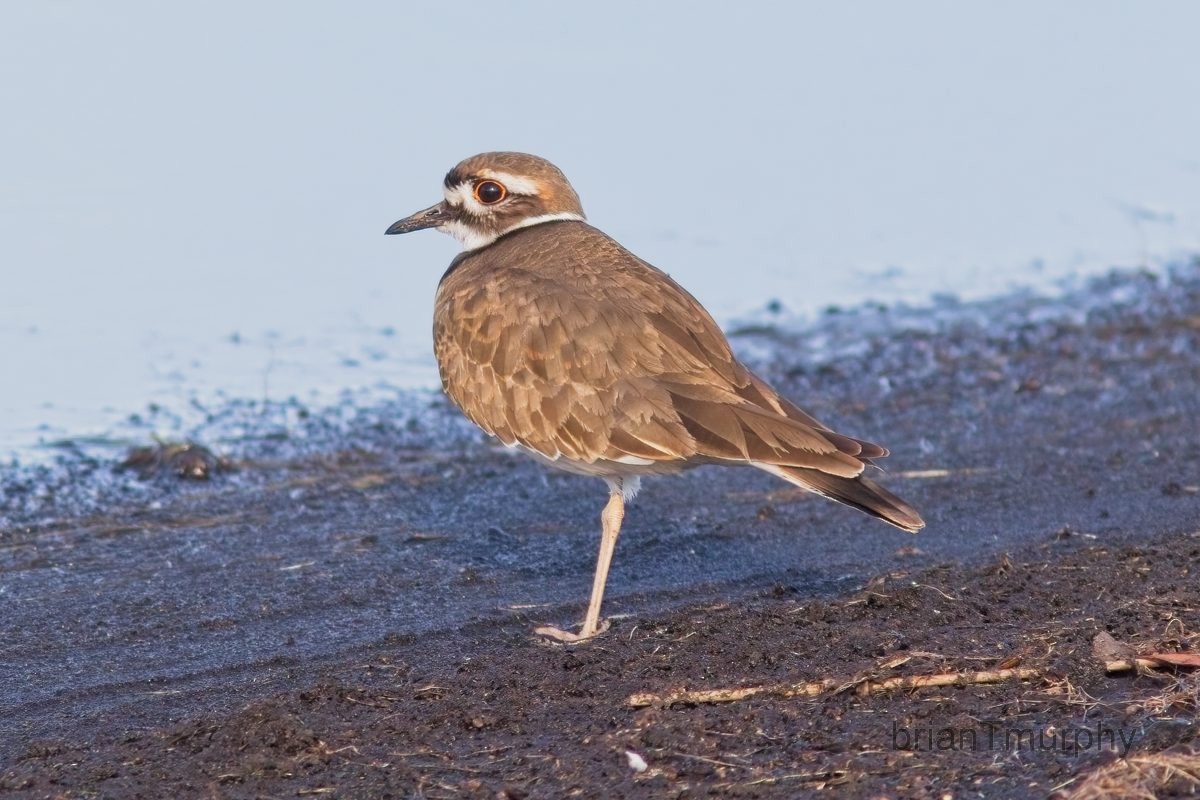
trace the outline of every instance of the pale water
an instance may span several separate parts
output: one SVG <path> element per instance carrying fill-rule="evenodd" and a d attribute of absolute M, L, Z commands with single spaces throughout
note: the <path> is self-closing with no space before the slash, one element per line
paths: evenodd
<path fill-rule="evenodd" d="M 868 300 L 921 303 L 937 292 L 975 297 L 1122 266 L 1155 266 L 1200 249 L 1200 3 L 774 3 L 512 4 L 69 2 L 43 0 L 0 6 L 0 454 L 37 459 L 39 444 L 76 436 L 119 437 L 129 415 L 156 403 L 181 425 L 230 398 L 286 399 L 319 405 L 354 390 L 362 395 L 436 383 L 429 336 L 433 290 L 456 247 L 436 232 L 384 238 L 387 224 L 439 199 L 441 175 L 460 158 L 485 149 L 521 149 L 549 157 L 568 172 L 593 222 L 684 283 L 725 322 L 774 300 L 798 314 Z"/>

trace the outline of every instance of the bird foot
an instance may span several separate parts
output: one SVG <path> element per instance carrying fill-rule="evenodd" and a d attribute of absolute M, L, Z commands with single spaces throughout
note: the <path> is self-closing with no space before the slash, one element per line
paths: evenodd
<path fill-rule="evenodd" d="M 607 631 L 610 626 L 609 620 L 603 620 L 596 629 L 590 632 L 582 629 L 578 634 L 551 626 L 542 626 L 535 629 L 534 634 L 546 637 L 565 644 L 575 644 L 587 641 L 596 636 Z"/>

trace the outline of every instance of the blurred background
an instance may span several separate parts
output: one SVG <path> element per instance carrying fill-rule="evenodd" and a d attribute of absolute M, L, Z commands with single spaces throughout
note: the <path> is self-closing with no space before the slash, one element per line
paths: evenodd
<path fill-rule="evenodd" d="M 435 232 L 385 239 L 387 224 L 439 199 L 441 175 L 462 157 L 484 150 L 518 149 L 549 157 L 572 178 L 592 222 L 688 286 L 724 323 L 774 302 L 798 314 L 871 300 L 920 304 L 939 292 L 971 298 L 1025 286 L 1049 292 L 1059 281 L 1120 266 L 1153 268 L 1200 249 L 1200 4 L 1185 2 L 846 3 L 561 3 L 219 2 L 198 3 L 37 1 L 0 7 L 0 457 L 37 458 L 38 446 L 69 436 L 108 436 L 150 403 L 185 417 L 236 397 L 328 403 L 345 391 L 436 386 L 429 333 L 433 292 L 457 245 Z"/>

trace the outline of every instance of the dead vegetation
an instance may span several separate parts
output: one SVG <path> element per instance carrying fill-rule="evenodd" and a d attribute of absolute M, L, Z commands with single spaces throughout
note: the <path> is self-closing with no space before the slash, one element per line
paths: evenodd
<path fill-rule="evenodd" d="M 1088 773 L 1072 786 L 1056 796 L 1061 800 L 1158 800 L 1165 797 L 1194 797 L 1200 794 L 1200 753 L 1192 749 L 1179 752 L 1168 752 L 1134 756 L 1119 760 Z"/>

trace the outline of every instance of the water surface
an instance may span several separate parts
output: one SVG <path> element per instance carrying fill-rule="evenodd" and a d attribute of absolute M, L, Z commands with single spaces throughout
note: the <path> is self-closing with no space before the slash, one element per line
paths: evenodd
<path fill-rule="evenodd" d="M 128 417 L 154 403 L 184 422 L 233 397 L 325 403 L 347 390 L 381 391 L 435 383 L 429 337 L 432 294 L 455 244 L 433 232 L 396 239 L 381 235 L 388 223 L 438 199 L 441 175 L 461 157 L 486 149 L 521 149 L 550 157 L 572 177 L 592 221 L 680 280 L 726 322 L 775 300 L 797 313 L 872 299 L 921 303 L 937 292 L 973 297 L 1121 266 L 1153 265 L 1200 248 L 1200 66 L 1195 47 L 1200 7 L 1191 3 L 1016 2 L 994 7 L 950 3 L 766 4 L 400 4 L 371 0 L 337 7 L 311 2 L 171 4 L 126 1 L 101 4 L 44 1 L 0 9 L 0 376 L 0 453 L 36 457 L 36 444 L 78 435 L 119 436 Z"/>

